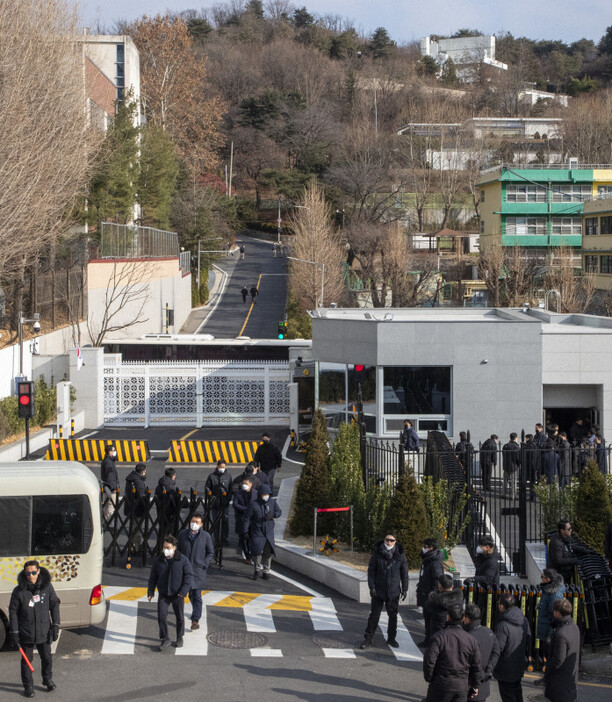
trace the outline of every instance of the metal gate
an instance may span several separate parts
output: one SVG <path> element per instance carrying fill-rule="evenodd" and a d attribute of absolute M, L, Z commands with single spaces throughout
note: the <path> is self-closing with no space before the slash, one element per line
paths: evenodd
<path fill-rule="evenodd" d="M 140 363 L 136 362 L 122 362 L 121 354 L 105 354 L 104 359 L 104 422 L 106 426 L 194 425 L 199 426 L 220 424 L 259 425 L 263 423 L 289 424 L 289 388 L 290 376 L 289 363 L 284 361 L 216 361 Z"/>

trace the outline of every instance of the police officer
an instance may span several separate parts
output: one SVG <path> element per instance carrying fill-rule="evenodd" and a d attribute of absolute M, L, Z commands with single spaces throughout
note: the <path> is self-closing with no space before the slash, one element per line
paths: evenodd
<path fill-rule="evenodd" d="M 52 679 L 52 664 L 51 641 L 56 641 L 59 635 L 60 611 L 60 602 L 51 583 L 51 578 L 47 569 L 40 566 L 37 560 L 28 560 L 18 577 L 18 584 L 12 593 L 9 606 L 10 633 L 13 646 L 21 647 L 25 655 L 31 661 L 33 657 L 33 649 L 35 644 L 41 659 L 42 682 L 49 692 L 57 688 Z M 22 655 L 21 666 L 21 674 L 25 697 L 34 697 L 33 680 L 31 671 Z"/>

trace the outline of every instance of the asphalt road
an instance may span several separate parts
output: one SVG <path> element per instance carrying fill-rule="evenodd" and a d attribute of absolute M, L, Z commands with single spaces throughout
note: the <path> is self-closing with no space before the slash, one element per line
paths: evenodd
<path fill-rule="evenodd" d="M 287 295 L 287 262 L 285 257 L 273 257 L 273 247 L 271 243 L 242 236 L 235 241 L 239 247 L 243 242 L 246 248 L 244 261 L 240 259 L 239 253 L 224 258 L 218 264 L 229 276 L 224 290 L 215 309 L 208 317 L 200 329 L 200 333 L 211 334 L 218 338 L 233 338 L 239 335 L 248 336 L 255 339 L 277 339 L 278 322 L 285 319 Z M 255 304 L 251 304 L 251 295 L 244 304 L 240 292 L 244 284 L 249 290 L 255 284 L 259 292 Z"/>

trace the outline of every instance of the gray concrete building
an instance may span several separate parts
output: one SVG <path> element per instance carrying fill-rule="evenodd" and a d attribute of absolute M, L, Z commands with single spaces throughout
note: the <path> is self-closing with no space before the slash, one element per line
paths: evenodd
<path fill-rule="evenodd" d="M 535 422 L 555 422 L 568 432 L 577 417 L 586 418 L 587 422 L 601 427 L 604 437 L 612 437 L 612 322 L 610 318 L 578 314 L 557 314 L 538 309 L 394 309 L 390 310 L 320 309 L 312 312 L 313 332 L 312 355 L 316 362 L 315 395 L 319 406 L 338 421 L 346 421 L 353 410 L 358 379 L 361 384 L 368 431 L 375 435 L 396 438 L 405 418 L 414 418 L 419 435 L 425 439 L 428 430 L 439 429 L 456 439 L 462 430 L 471 430 L 473 442 L 482 441 L 494 432 L 505 441 L 510 432 L 533 432 Z"/>

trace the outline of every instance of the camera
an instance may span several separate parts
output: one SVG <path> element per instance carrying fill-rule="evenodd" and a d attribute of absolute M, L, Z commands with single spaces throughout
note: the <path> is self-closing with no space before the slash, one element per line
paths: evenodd
<path fill-rule="evenodd" d="M 38 320 L 33 323 L 33 330 L 36 332 L 40 331 L 41 327 L 40 323 Z"/>

